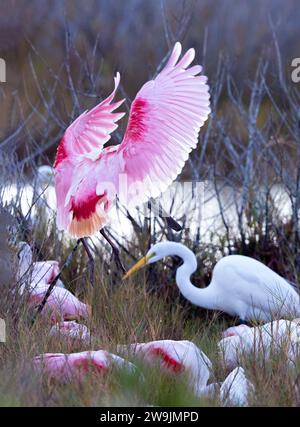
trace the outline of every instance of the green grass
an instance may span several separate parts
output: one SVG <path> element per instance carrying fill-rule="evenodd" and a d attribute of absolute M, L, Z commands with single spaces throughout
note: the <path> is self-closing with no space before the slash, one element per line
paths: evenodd
<path fill-rule="evenodd" d="M 162 374 L 159 369 L 143 365 L 139 360 L 131 359 L 138 367 L 137 372 L 129 373 L 125 370 L 114 369 L 106 375 L 101 375 L 91 372 L 83 384 L 76 383 L 61 385 L 40 377 L 32 370 L 31 361 L 34 356 L 46 352 L 74 352 L 88 350 L 106 349 L 116 353 L 117 344 L 122 344 L 162 339 L 191 340 L 203 350 L 213 363 L 213 369 L 210 382 L 223 381 L 227 374 L 217 355 L 217 342 L 221 337 L 221 333 L 228 325 L 228 319 L 218 314 L 195 308 L 191 313 L 186 306 L 179 303 L 171 303 L 155 293 L 147 291 L 144 271 L 131 281 L 116 283 L 114 287 L 110 287 L 110 277 L 102 274 L 97 267 L 95 286 L 93 290 L 86 279 L 85 292 L 81 292 L 81 298 L 92 304 L 93 312 L 92 317 L 87 324 L 92 332 L 92 345 L 83 344 L 69 345 L 63 339 L 53 338 L 48 335 L 49 325 L 43 319 L 39 319 L 31 329 L 30 324 L 30 315 L 24 307 L 16 318 L 12 312 L 7 320 L 7 342 L 0 345 L 1 364 L 0 377 L 0 406 L 142 406 L 146 405 L 163 406 L 219 406 L 218 396 L 198 399 L 188 387 L 186 378 Z M 244 364 L 248 377 L 256 386 L 256 394 L 251 399 L 251 405 L 260 406 L 270 405 L 291 406 L 297 403 L 296 389 L 300 370 L 288 370 L 284 357 L 279 355 L 268 362 L 260 362 L 249 356 Z M 87 274 L 81 273 L 87 280 Z"/>

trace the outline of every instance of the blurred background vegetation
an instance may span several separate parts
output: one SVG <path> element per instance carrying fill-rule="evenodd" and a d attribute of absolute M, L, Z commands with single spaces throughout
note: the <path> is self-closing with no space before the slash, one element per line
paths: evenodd
<path fill-rule="evenodd" d="M 243 92 L 249 93 L 248 79 L 254 77 L 261 55 L 268 59 L 271 65 L 275 64 L 276 58 L 271 27 L 274 27 L 285 67 L 289 69 L 292 58 L 299 56 L 298 48 L 300 37 L 298 0 L 213 0 L 85 0 L 1 0 L 2 11 L 0 19 L 0 56 L 7 61 L 7 83 L 0 86 L 1 105 L 0 126 L 0 139 L 5 138 L 21 126 L 18 135 L 19 144 L 18 151 L 22 157 L 31 138 L 53 158 L 54 150 L 65 125 L 82 110 L 95 103 L 96 99 L 105 96 L 112 87 L 112 77 L 116 70 L 121 71 L 123 90 L 129 100 L 133 98 L 141 85 L 155 74 L 156 69 L 176 40 L 182 41 L 185 48 L 193 46 L 196 50 L 196 60 L 203 65 L 208 76 L 214 76 L 221 57 L 227 59 L 232 77 L 237 85 L 243 86 Z M 75 105 L 71 87 L 79 93 Z M 226 110 L 227 102 L 223 94 L 222 105 Z M 55 105 L 50 115 L 48 102 Z M 25 130 L 30 127 L 30 136 Z M 36 151 L 41 154 L 42 149 Z"/>

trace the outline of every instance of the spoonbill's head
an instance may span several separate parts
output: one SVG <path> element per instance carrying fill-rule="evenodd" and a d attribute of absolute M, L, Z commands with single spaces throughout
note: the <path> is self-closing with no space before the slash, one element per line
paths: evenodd
<path fill-rule="evenodd" d="M 171 242 L 167 241 L 165 242 L 160 242 L 152 246 L 146 255 L 139 260 L 124 276 L 123 279 L 126 279 L 131 276 L 136 272 L 146 265 L 154 263 L 170 255 L 177 255 L 183 258 L 186 248 L 182 244 L 175 242 Z"/>

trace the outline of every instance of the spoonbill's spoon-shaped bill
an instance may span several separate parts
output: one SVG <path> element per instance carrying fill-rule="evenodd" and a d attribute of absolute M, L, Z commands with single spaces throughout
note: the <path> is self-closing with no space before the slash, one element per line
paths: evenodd
<path fill-rule="evenodd" d="M 117 347 L 118 352 L 125 354 L 132 354 L 142 357 L 145 362 L 157 366 L 157 365 L 165 372 L 177 375 L 184 373 L 188 375 L 189 381 L 191 387 L 197 395 L 204 395 L 212 366 L 211 362 L 207 356 L 193 343 L 189 341 L 159 340 L 145 343 L 136 343 L 128 345 L 121 345 Z"/>
<path fill-rule="evenodd" d="M 36 371 L 42 375 L 47 375 L 48 378 L 63 383 L 69 383 L 73 381 L 77 381 L 82 382 L 89 375 L 93 373 L 100 374 L 105 374 L 110 368 L 114 366 L 127 368 L 133 371 L 136 369 L 134 365 L 120 357 L 102 350 L 96 351 L 87 351 L 76 353 L 67 354 L 59 353 L 46 353 L 35 357 L 33 361 L 33 365 Z"/>
<path fill-rule="evenodd" d="M 125 100 L 113 102 L 120 80 L 120 73 L 116 74 L 114 91 L 107 98 L 91 110 L 80 115 L 67 129 L 59 145 L 54 165 L 55 171 L 55 184 L 57 204 L 57 225 L 59 229 L 68 231 L 73 237 L 83 237 L 92 235 L 104 226 L 107 220 L 109 210 L 117 196 L 126 207 L 136 206 L 160 195 L 175 179 L 181 171 L 190 153 L 197 145 L 199 132 L 210 112 L 209 91 L 206 77 L 197 75 L 203 70 L 200 65 L 190 66 L 195 56 L 195 49 L 190 49 L 181 57 L 181 43 L 176 43 L 167 64 L 155 78 L 142 86 L 131 106 L 128 124 L 123 140 L 118 146 L 103 147 L 110 139 L 110 135 L 117 127 L 117 123 L 125 114 L 115 111 Z"/>
<path fill-rule="evenodd" d="M 146 255 L 128 271 L 123 279 L 127 278 L 144 266 L 158 261 L 168 256 L 178 256 L 183 260 L 183 264 L 176 270 L 176 282 L 183 296 L 192 303 L 201 307 L 225 312 L 233 316 L 237 316 L 242 320 L 255 320 L 267 322 L 274 319 L 296 317 L 300 317 L 300 296 L 290 284 L 283 278 L 262 263 L 252 258 L 240 255 L 232 255 L 226 256 L 219 260 L 214 268 L 210 285 L 205 288 L 197 288 L 190 282 L 190 276 L 197 270 L 197 260 L 192 251 L 180 243 L 166 241 L 153 245 Z"/>

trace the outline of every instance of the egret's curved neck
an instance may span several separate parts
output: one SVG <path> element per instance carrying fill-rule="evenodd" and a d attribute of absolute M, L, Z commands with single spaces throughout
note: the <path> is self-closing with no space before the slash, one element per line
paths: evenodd
<path fill-rule="evenodd" d="M 194 253 L 183 245 L 178 245 L 174 254 L 178 256 L 183 259 L 183 264 L 177 269 L 176 276 L 176 281 L 179 288 L 183 296 L 187 299 L 192 303 L 199 306 L 209 309 L 217 309 L 216 300 L 213 288 L 209 286 L 205 288 L 198 288 L 193 285 L 190 280 L 192 273 L 196 271 L 197 267 L 197 261 Z"/>

